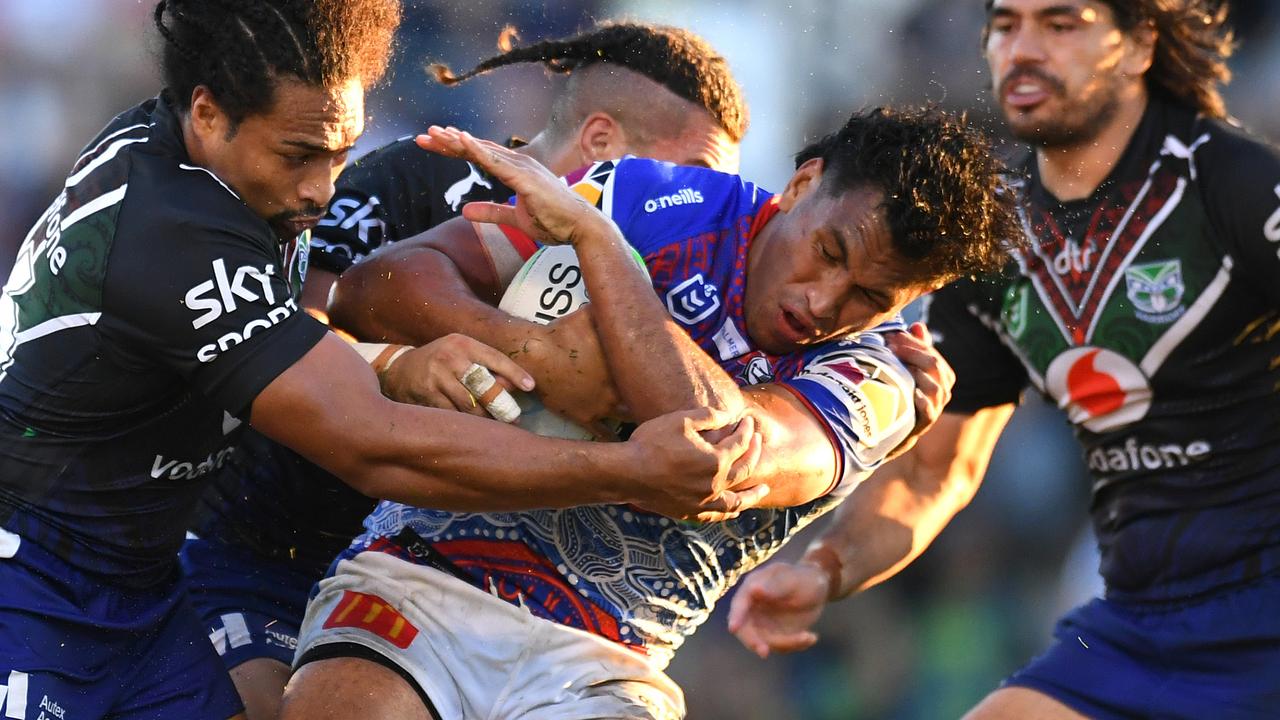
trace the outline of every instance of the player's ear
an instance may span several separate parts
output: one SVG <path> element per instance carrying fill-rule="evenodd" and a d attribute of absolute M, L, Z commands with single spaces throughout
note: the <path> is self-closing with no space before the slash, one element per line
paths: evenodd
<path fill-rule="evenodd" d="M 590 113 L 580 126 L 578 137 L 579 150 L 587 162 L 617 159 L 629 152 L 628 140 L 625 131 L 617 119 L 605 112 L 598 111 Z"/>
<path fill-rule="evenodd" d="M 799 200 L 817 188 L 821 181 L 823 162 L 822 158 L 812 158 L 799 166 L 779 196 L 778 204 L 781 211 L 789 212 Z"/>
<path fill-rule="evenodd" d="M 1134 77 L 1142 77 L 1149 71 L 1154 61 L 1155 46 L 1158 38 L 1158 32 L 1152 23 L 1143 23 L 1138 25 L 1126 35 L 1125 42 L 1127 51 L 1123 63 L 1122 69 L 1125 74 Z"/>
<path fill-rule="evenodd" d="M 215 99 L 211 90 L 203 85 L 198 85 L 192 92 L 189 115 L 190 128 L 199 146 L 207 148 L 214 141 L 228 141 L 233 134 L 233 126 L 228 115 L 224 112 Z M 189 147 L 187 152 L 191 153 L 194 149 Z"/>

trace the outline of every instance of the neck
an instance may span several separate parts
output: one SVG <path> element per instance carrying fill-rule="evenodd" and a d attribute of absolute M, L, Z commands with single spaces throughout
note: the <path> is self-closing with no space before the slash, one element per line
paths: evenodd
<path fill-rule="evenodd" d="M 544 130 L 517 151 L 528 155 L 559 176 L 564 176 L 578 169 L 584 164 L 571 146 L 566 147 L 557 145 L 552 139 L 548 130 Z"/>
<path fill-rule="evenodd" d="M 194 166 L 207 167 L 206 156 L 201 143 L 192 126 L 190 113 L 179 114 L 179 124 L 181 129 L 183 144 L 185 146 L 188 157 Z"/>
<path fill-rule="evenodd" d="M 1078 200 L 1088 197 L 1107 177 L 1119 161 L 1137 129 L 1148 103 L 1148 97 L 1144 88 L 1137 96 L 1122 103 L 1114 118 L 1097 134 L 1085 141 L 1074 145 L 1036 148 L 1037 167 L 1042 184 L 1049 193 L 1060 201 Z"/>

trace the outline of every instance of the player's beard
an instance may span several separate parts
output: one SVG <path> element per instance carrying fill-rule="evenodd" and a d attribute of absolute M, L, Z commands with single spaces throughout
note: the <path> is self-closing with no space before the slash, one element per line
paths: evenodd
<path fill-rule="evenodd" d="M 1119 83 L 1105 82 L 1086 96 L 1072 96 L 1067 93 L 1064 85 L 1055 78 L 1052 82 L 1051 93 L 1059 100 L 1057 110 L 1049 118 L 1042 120 L 1021 119 L 1017 115 L 1017 111 L 1006 111 L 1006 119 L 1014 137 L 1033 146 L 1047 149 L 1075 147 L 1090 142 L 1100 134 L 1112 121 L 1120 110 Z M 1003 97 L 1004 86 L 1017 79 L 1014 72 L 1001 85 L 999 97 Z"/>
<path fill-rule="evenodd" d="M 308 225 L 313 225 L 316 220 L 324 215 L 324 210 L 308 202 L 301 209 L 283 211 L 267 218 L 268 223 L 276 233 L 277 237 L 284 241 L 291 240 L 299 234 L 298 229 L 291 224 L 295 222 L 304 222 Z"/>

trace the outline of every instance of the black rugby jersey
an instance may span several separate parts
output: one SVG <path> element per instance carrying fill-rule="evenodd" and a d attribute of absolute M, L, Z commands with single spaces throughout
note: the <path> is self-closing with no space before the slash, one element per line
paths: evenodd
<path fill-rule="evenodd" d="M 297 309 L 285 268 L 287 253 L 268 226 L 210 171 L 190 164 L 176 111 L 163 98 L 150 100 L 114 119 L 76 161 L 61 193 L 27 236 L 0 301 L 0 522 L 6 530 L 57 554 L 72 566 L 128 586 L 148 586 L 175 573 L 175 555 L 200 492 L 216 470 L 228 461 L 240 426 L 258 393 L 320 340 L 326 328 Z"/>
<path fill-rule="evenodd" d="M 251 548 L 263 556 L 294 561 L 319 577 L 333 558 L 361 531 L 361 522 L 376 502 L 354 491 L 326 471 L 250 430 L 202 499 L 193 531 L 200 537 Z M 444 157 L 421 149 L 407 136 L 365 155 L 341 174 L 326 217 L 313 232 L 309 264 L 339 274 L 381 245 L 412 236 L 459 215 L 465 202 L 508 199 L 512 191 L 465 161 Z"/>
<path fill-rule="evenodd" d="M 431 153 L 417 146 L 410 135 L 374 150 L 353 163 L 340 176 L 326 216 L 313 232 L 311 260 L 320 268 L 338 274 L 382 245 L 413 236 L 460 214 L 462 206 L 471 201 L 505 200 L 514 193 L 472 163 Z M 508 146 L 519 146 L 521 142 L 513 139 Z"/>
<path fill-rule="evenodd" d="M 1280 568 L 1280 153 L 1225 122 L 1196 117 L 1192 111 L 1154 98 L 1116 168 L 1088 199 L 1063 203 L 1050 196 L 1038 181 L 1034 159 L 1027 165 L 1025 224 L 1032 242 L 1005 276 L 958 283 L 934 294 L 927 317 L 958 377 L 950 410 L 967 411 L 1016 400 L 1028 382 L 1066 411 L 1080 441 L 1093 479 L 1091 508 L 1109 597 L 1142 601 L 1178 600 L 1246 581 Z"/>

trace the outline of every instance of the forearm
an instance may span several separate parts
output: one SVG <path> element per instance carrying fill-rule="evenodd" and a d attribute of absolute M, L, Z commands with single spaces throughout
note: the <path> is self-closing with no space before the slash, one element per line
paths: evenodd
<path fill-rule="evenodd" d="M 931 489 L 922 488 L 905 477 L 894 467 L 902 458 L 882 468 L 861 484 L 837 511 L 828 531 L 811 543 L 801 561 L 819 564 L 828 572 L 831 584 L 829 593 L 832 600 L 867 589 L 897 574 L 926 549 L 956 513 L 965 507 L 970 497 L 959 482 L 947 488 L 940 482 Z"/>
<path fill-rule="evenodd" d="M 966 507 L 980 485 L 995 444 L 1014 407 L 1009 405 L 983 409 L 971 416 L 945 415 L 912 451 L 887 464 L 858 486 L 837 512 L 826 532 L 809 545 L 803 560 L 823 566 L 831 576 L 830 595 L 835 598 L 864 590 L 897 574 L 925 550 L 959 511 Z"/>
<path fill-rule="evenodd" d="M 384 416 L 384 425 L 368 435 L 359 468 L 347 464 L 346 473 L 355 475 L 355 486 L 367 495 L 419 506 L 458 511 L 513 511 L 635 501 L 626 491 L 627 483 L 620 470 L 630 465 L 625 444 L 576 442 L 539 437 L 512 427 L 460 413 L 398 405 Z"/>
<path fill-rule="evenodd" d="M 631 443 L 585 443 L 543 438 L 500 423 L 455 412 L 396 403 L 382 396 L 370 367 L 342 341 L 330 335 L 259 394 L 252 407 L 250 422 L 262 433 L 308 458 L 365 494 L 430 507 L 454 510 L 513 510 L 633 501 L 635 486 L 630 483 L 643 467 Z"/>
<path fill-rule="evenodd" d="M 529 342 L 537 340 L 539 328 L 536 324 L 510 316 L 478 297 L 462 277 L 454 263 L 442 253 L 430 247 L 396 248 L 368 259 L 344 273 L 333 294 L 329 309 L 332 325 L 365 340 L 421 345 L 454 332 L 468 335 L 506 353 L 519 361 L 518 355 L 529 350 Z"/>
<path fill-rule="evenodd" d="M 738 412 L 745 406 L 744 396 L 737 385 L 689 336 L 668 314 L 644 274 L 637 271 L 631 259 L 629 246 L 611 222 L 591 223 L 574 242 L 591 298 L 597 333 L 611 373 L 622 397 L 637 419 L 644 419 L 674 410 L 698 407 L 710 407 Z"/>

